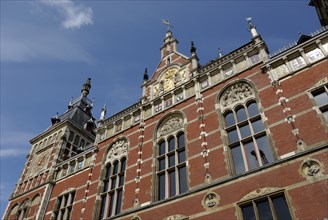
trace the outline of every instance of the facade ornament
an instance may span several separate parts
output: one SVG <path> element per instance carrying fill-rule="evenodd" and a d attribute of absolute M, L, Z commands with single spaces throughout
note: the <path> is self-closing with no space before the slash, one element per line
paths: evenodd
<path fill-rule="evenodd" d="M 140 220 L 142 219 L 138 216 L 134 216 L 130 219 L 133 220 Z"/>
<path fill-rule="evenodd" d="M 170 116 L 168 121 L 167 121 L 163 124 L 159 130 L 159 136 L 164 136 L 170 133 L 179 129 L 183 128 L 184 125 L 183 120 L 181 117 L 177 116 Z"/>
<path fill-rule="evenodd" d="M 230 86 L 229 86 L 221 96 L 220 100 L 220 104 L 224 107 L 226 107 L 229 105 L 247 98 L 251 96 L 255 96 L 255 94 L 254 90 L 248 83 L 242 82 L 241 83 L 237 83 Z"/>
<path fill-rule="evenodd" d="M 125 139 L 121 139 L 117 141 L 111 146 L 111 147 L 107 154 L 107 160 L 108 162 L 112 162 L 116 159 L 120 159 L 123 156 L 127 155 L 128 145 L 127 141 Z"/>
<path fill-rule="evenodd" d="M 203 206 L 206 208 L 212 208 L 218 205 L 219 203 L 219 196 L 216 194 L 212 192 L 209 193 L 204 197 L 203 202 Z"/>
<path fill-rule="evenodd" d="M 260 188 L 249 193 L 243 197 L 242 198 L 240 201 L 250 200 L 256 198 L 260 196 L 266 195 L 277 191 L 281 190 L 280 188 L 272 187 L 267 187 L 263 188 Z"/>
<path fill-rule="evenodd" d="M 315 84 L 312 88 L 313 89 L 315 89 L 324 85 L 328 83 L 328 78 L 326 77 L 322 79 Z"/>
<path fill-rule="evenodd" d="M 305 176 L 313 177 L 318 175 L 321 169 L 321 167 L 319 163 L 317 161 L 310 159 L 303 163 L 302 167 L 302 171 Z"/>
<path fill-rule="evenodd" d="M 163 220 L 187 220 L 190 218 L 184 215 L 179 214 L 175 214 L 164 218 Z"/>

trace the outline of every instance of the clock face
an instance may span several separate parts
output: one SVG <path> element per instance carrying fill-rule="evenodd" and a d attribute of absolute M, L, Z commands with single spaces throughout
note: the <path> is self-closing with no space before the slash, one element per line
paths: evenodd
<path fill-rule="evenodd" d="M 154 88 L 154 95 L 157 96 L 161 94 L 162 92 L 166 92 L 172 90 L 175 86 L 177 84 L 184 82 L 186 78 L 186 70 L 181 71 L 180 72 L 178 68 L 171 68 L 167 70 L 163 73 L 163 75 L 158 79 L 159 83 Z"/>
<path fill-rule="evenodd" d="M 33 163 L 33 165 L 30 171 L 29 176 L 32 176 L 38 173 L 44 169 L 48 163 L 51 153 L 52 148 L 49 149 L 38 154 L 37 154 L 35 159 Z"/>

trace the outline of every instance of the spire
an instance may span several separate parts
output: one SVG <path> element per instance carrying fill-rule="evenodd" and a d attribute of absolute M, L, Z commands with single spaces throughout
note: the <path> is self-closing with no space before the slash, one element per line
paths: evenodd
<path fill-rule="evenodd" d="M 221 58 L 222 56 L 221 48 L 218 48 L 218 57 Z"/>
<path fill-rule="evenodd" d="M 88 78 L 84 84 L 83 83 L 83 87 L 81 91 L 83 97 L 87 97 L 87 96 L 89 93 L 91 86 L 91 78 Z"/>
<path fill-rule="evenodd" d="M 249 30 L 252 36 L 252 38 L 254 38 L 258 36 L 257 29 L 256 31 L 256 27 L 252 22 L 251 23 L 252 19 L 251 17 L 247 17 L 246 20 L 248 22 L 249 26 Z"/>
<path fill-rule="evenodd" d="M 73 108 L 73 97 L 72 97 L 68 105 L 68 110 L 69 110 Z"/>
<path fill-rule="evenodd" d="M 106 105 L 105 103 L 101 110 L 100 119 L 98 120 L 102 120 L 100 121 L 105 120 L 107 110 Z"/>
<path fill-rule="evenodd" d="M 191 41 L 191 46 L 190 50 L 191 54 L 195 54 L 196 52 L 196 48 L 193 41 Z"/>
<path fill-rule="evenodd" d="M 60 122 L 59 116 L 58 115 L 58 111 L 55 116 L 51 118 L 52 125 L 56 124 L 56 123 Z"/>
<path fill-rule="evenodd" d="M 172 33 L 171 28 L 173 28 L 173 27 L 168 21 L 168 20 L 163 19 L 162 22 L 168 27 L 166 32 L 165 37 L 163 41 L 163 44 L 161 48 L 161 57 L 162 59 L 167 56 L 171 54 L 172 52 L 176 52 L 177 48 L 178 41 L 174 38 Z"/>
<path fill-rule="evenodd" d="M 145 73 L 144 71 L 143 79 L 144 81 L 148 81 L 149 77 L 148 76 L 148 70 L 149 69 L 145 68 Z"/>

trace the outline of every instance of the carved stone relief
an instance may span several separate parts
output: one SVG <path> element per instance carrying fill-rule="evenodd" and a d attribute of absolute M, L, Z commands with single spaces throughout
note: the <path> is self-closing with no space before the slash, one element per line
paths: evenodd
<path fill-rule="evenodd" d="M 255 93 L 253 89 L 248 83 L 242 82 L 240 83 L 234 84 L 228 87 L 221 96 L 220 101 L 221 106 L 226 107 L 234 103 L 255 95 Z"/>
<path fill-rule="evenodd" d="M 243 197 L 242 198 L 240 201 L 250 200 L 258 197 L 261 196 L 272 193 L 273 192 L 275 192 L 281 190 L 280 188 L 272 187 L 266 187 L 264 188 L 260 188 L 249 193 Z"/>
<path fill-rule="evenodd" d="M 163 220 L 187 220 L 190 218 L 184 215 L 178 214 L 174 214 L 176 215 L 172 215 L 164 218 Z"/>
<path fill-rule="evenodd" d="M 169 120 L 168 120 L 160 127 L 159 132 L 159 136 L 164 136 L 181 128 L 183 128 L 184 123 L 182 118 L 178 116 L 170 116 Z"/>
<path fill-rule="evenodd" d="M 125 139 L 121 139 L 117 141 L 116 141 L 111 147 L 107 154 L 107 160 L 108 162 L 112 162 L 116 159 L 120 159 L 122 156 L 127 155 L 127 151 L 128 145 L 127 141 Z"/>
<path fill-rule="evenodd" d="M 210 192 L 212 193 L 209 193 L 204 197 L 203 202 L 203 206 L 206 208 L 212 208 L 218 205 L 219 203 L 219 196 L 217 194 Z"/>
<path fill-rule="evenodd" d="M 319 173 L 321 169 L 320 165 L 317 161 L 313 160 L 310 159 L 303 163 L 302 167 L 302 171 L 305 176 L 312 177 L 319 175 Z"/>

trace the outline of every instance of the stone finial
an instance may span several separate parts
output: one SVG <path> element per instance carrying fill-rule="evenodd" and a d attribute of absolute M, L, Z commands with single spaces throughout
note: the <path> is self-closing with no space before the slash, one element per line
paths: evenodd
<path fill-rule="evenodd" d="M 100 119 L 101 120 L 105 120 L 107 110 L 106 105 L 105 103 L 101 110 Z"/>
<path fill-rule="evenodd" d="M 256 31 L 256 27 L 252 22 L 251 23 L 252 19 L 251 17 L 247 17 L 246 20 L 248 22 L 249 26 L 249 30 L 252 36 L 252 38 L 254 38 L 258 36 L 257 29 Z"/>
<path fill-rule="evenodd" d="M 148 70 L 149 69 L 145 68 L 144 75 L 143 74 L 143 79 L 144 81 L 148 81 L 149 78 L 148 74 Z"/>
<path fill-rule="evenodd" d="M 87 97 L 87 95 L 88 95 L 91 88 L 91 78 L 88 78 L 85 83 L 84 83 L 81 91 L 82 95 L 82 96 Z"/>

